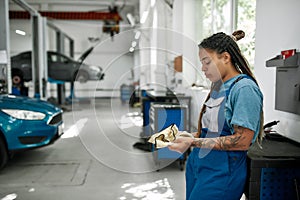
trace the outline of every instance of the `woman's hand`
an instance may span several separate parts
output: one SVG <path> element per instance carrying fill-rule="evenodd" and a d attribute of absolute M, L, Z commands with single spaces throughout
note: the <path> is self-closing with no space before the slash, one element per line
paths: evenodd
<path fill-rule="evenodd" d="M 175 139 L 172 144 L 169 145 L 168 148 L 173 151 L 179 152 L 180 153 L 184 153 L 191 145 L 193 141 L 193 138 L 187 137 L 179 137 Z"/>

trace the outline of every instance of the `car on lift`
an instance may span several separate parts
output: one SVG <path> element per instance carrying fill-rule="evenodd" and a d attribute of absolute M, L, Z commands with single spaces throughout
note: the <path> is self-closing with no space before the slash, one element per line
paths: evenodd
<path fill-rule="evenodd" d="M 48 76 L 51 80 L 55 80 L 67 82 L 77 81 L 81 82 L 86 82 L 89 80 L 102 80 L 104 77 L 103 69 L 99 66 L 89 65 L 83 62 L 88 55 L 93 51 L 93 47 L 91 47 L 81 55 L 79 59 L 75 60 L 63 54 L 57 52 L 51 51 L 47 51 L 48 69 Z M 27 82 L 32 80 L 32 55 L 31 51 L 26 51 L 11 57 L 11 66 L 12 78 L 16 77 L 16 76 L 23 80 L 23 81 Z"/>
<path fill-rule="evenodd" d="M 43 100 L 5 94 L 0 94 L 0 169 L 5 166 L 10 156 L 19 151 L 45 146 L 54 143 L 63 133 L 63 110 Z"/>

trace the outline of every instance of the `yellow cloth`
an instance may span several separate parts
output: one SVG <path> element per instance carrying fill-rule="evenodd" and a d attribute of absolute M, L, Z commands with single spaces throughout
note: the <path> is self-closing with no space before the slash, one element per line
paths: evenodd
<path fill-rule="evenodd" d="M 177 127 L 176 124 L 173 124 L 168 127 L 160 132 L 153 134 L 148 141 L 149 142 L 156 145 L 154 146 L 157 148 L 162 148 L 166 147 L 172 143 L 177 137 L 192 137 L 194 136 L 190 133 L 186 132 L 180 132 Z"/>

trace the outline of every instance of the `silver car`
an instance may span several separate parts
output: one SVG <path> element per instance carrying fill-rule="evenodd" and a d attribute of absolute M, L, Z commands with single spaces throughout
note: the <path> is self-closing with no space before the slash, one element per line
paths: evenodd
<path fill-rule="evenodd" d="M 77 61 L 65 55 L 52 51 L 47 51 L 48 67 L 48 75 L 50 79 L 61 81 L 69 82 L 76 81 L 85 82 L 89 80 L 102 80 L 104 77 L 103 69 L 98 66 L 88 65 L 82 62 L 92 50 L 90 47 Z M 18 76 L 24 81 L 32 81 L 32 66 L 31 61 L 32 57 L 31 55 L 31 51 L 27 51 L 11 57 L 11 61 L 12 77 Z"/>

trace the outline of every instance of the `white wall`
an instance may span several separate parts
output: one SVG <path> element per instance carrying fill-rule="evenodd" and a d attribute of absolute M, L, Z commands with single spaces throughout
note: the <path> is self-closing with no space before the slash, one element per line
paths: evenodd
<path fill-rule="evenodd" d="M 105 75 L 104 80 L 98 81 L 90 81 L 84 84 L 77 83 L 75 89 L 76 96 L 111 96 L 111 95 L 115 96 L 119 94 L 119 92 L 108 92 L 102 91 L 112 89 L 116 90 L 120 89 L 120 85 L 126 83 L 126 84 L 130 83 L 131 74 L 131 70 L 134 66 L 133 61 L 133 54 L 129 53 L 129 48 L 131 45 L 131 40 L 133 37 L 133 31 L 129 31 L 121 32 L 112 38 L 107 34 L 102 32 L 102 22 L 96 21 L 56 21 L 55 24 L 74 39 L 75 43 L 75 57 L 76 59 L 87 49 L 91 46 L 95 46 L 93 52 L 89 55 L 85 61 L 86 63 L 101 66 L 104 70 Z M 88 41 L 89 37 L 100 37 L 100 43 L 92 43 Z"/>
<path fill-rule="evenodd" d="M 29 20 L 11 20 L 9 21 L 10 25 L 10 40 L 11 56 L 24 51 L 31 50 L 32 48 L 32 36 L 31 34 L 32 30 L 31 25 L 31 21 Z M 18 29 L 26 32 L 26 35 L 24 36 L 14 33 L 16 32 L 14 31 Z"/>
<path fill-rule="evenodd" d="M 255 58 L 255 73 L 258 80 L 260 82 L 261 88 L 264 94 L 264 100 L 265 122 L 276 120 L 280 120 L 280 123 L 275 127 L 280 134 L 285 135 L 293 140 L 300 141 L 300 116 L 285 112 L 275 110 L 275 68 L 266 68 L 265 61 L 281 53 L 279 52 L 286 49 L 296 49 L 300 50 L 300 11 L 299 13 L 300 4 L 300 0 L 290 0 L 286 1 L 278 0 L 257 0 L 256 21 L 257 26 L 256 31 Z"/>
<path fill-rule="evenodd" d="M 147 11 L 149 12 L 146 22 L 140 24 L 142 34 L 139 41 L 140 60 L 141 76 L 141 87 L 145 88 L 149 87 L 159 89 L 165 89 L 166 86 L 169 87 L 168 80 L 168 70 L 171 59 L 175 57 L 175 56 L 170 47 L 172 43 L 170 35 L 170 28 L 172 20 L 172 9 L 170 9 L 164 1 L 156 1 L 155 4 L 149 4 L 149 1 L 140 1 L 140 16 L 143 16 L 144 12 Z"/>

